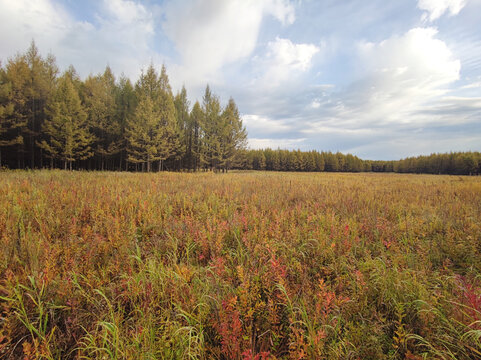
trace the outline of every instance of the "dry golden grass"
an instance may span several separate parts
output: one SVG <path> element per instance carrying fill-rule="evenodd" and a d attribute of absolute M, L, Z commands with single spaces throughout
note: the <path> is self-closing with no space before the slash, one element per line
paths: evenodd
<path fill-rule="evenodd" d="M 473 359 L 481 357 L 481 177 L 382 174 L 235 172 L 226 174 L 198 173 L 164 173 L 150 174 L 44 171 L 0 172 L 0 358 L 53 359 L 107 358 L 114 359 L 384 359 Z"/>

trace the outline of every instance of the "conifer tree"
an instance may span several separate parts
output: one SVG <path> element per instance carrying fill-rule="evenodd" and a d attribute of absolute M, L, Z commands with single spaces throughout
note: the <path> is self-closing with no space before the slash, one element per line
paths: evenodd
<path fill-rule="evenodd" d="M 149 172 L 152 170 L 152 162 L 165 160 L 165 149 L 163 149 L 163 143 L 162 139 L 164 134 L 160 120 L 161 116 L 160 111 L 156 110 L 153 102 L 151 98 L 147 96 L 143 96 L 140 100 L 133 118 L 128 120 L 126 130 L 126 136 L 128 140 L 128 161 L 137 164 L 142 164 L 142 170 Z"/>
<path fill-rule="evenodd" d="M 17 55 L 7 62 L 5 73 L 4 98 L 5 108 L 7 110 L 4 114 L 3 124 L 4 132 L 2 136 L 2 142 L 5 147 L 14 146 L 16 154 L 16 163 L 17 168 L 23 168 L 25 165 L 24 159 L 25 151 L 25 137 L 27 134 L 28 119 L 27 114 L 28 98 L 29 68 L 25 56 L 21 55 Z"/>
<path fill-rule="evenodd" d="M 162 65 L 161 72 L 159 79 L 160 91 L 160 116 L 163 133 L 162 142 L 160 146 L 162 154 L 159 164 L 159 170 L 163 170 L 163 161 L 169 159 L 173 161 L 174 163 L 179 161 L 185 151 L 185 146 L 182 140 L 182 131 L 177 121 L 175 104 L 165 65 Z"/>
<path fill-rule="evenodd" d="M 192 142 L 191 152 L 192 162 L 192 168 L 195 172 L 199 169 L 203 161 L 202 156 L 203 143 L 202 145 L 203 137 L 203 112 L 201 106 L 197 100 L 193 107 L 189 117 L 192 128 Z"/>
<path fill-rule="evenodd" d="M 87 159 L 93 155 L 91 148 L 93 137 L 89 131 L 87 121 L 87 116 L 82 105 L 77 91 L 68 74 L 64 74 L 59 80 L 57 88 L 47 106 L 47 114 L 48 116 L 43 125 L 42 130 L 46 138 L 37 144 L 47 153 L 47 155 L 51 160 L 51 166 L 53 167 L 54 160 L 58 160 L 62 161 L 65 169 L 69 168 L 72 169 L 73 162 Z"/>
<path fill-rule="evenodd" d="M 116 88 L 116 122 L 119 128 L 120 143 L 119 144 L 120 149 L 119 156 L 119 169 L 128 169 L 127 152 L 127 145 L 126 130 L 128 121 L 133 118 L 137 103 L 136 95 L 133 86 L 129 79 L 122 75 Z M 125 167 L 123 166 L 125 161 Z"/>
<path fill-rule="evenodd" d="M 2 160 L 2 148 L 4 148 L 21 143 L 22 139 L 20 135 L 15 136 L 15 131 L 17 123 L 13 117 L 14 111 L 14 104 L 11 99 L 12 95 L 12 84 L 8 81 L 6 72 L 0 64 L 0 169 L 3 165 Z"/>
<path fill-rule="evenodd" d="M 94 143 L 92 146 L 95 156 L 100 163 L 100 167 L 103 171 L 106 161 L 121 150 L 120 125 L 115 119 L 116 114 L 115 79 L 111 70 L 108 66 L 102 75 L 92 76 L 86 79 L 83 86 L 84 100 L 85 107 L 88 115 L 88 121 L 92 132 L 95 137 Z"/>
<path fill-rule="evenodd" d="M 203 99 L 203 139 L 202 154 L 201 158 L 205 167 L 215 171 L 217 171 L 222 164 L 221 136 L 220 135 L 223 130 L 221 115 L 221 110 L 219 98 L 211 93 L 209 85 L 207 85 Z"/>
<path fill-rule="evenodd" d="M 54 89 L 54 85 L 58 72 L 54 57 L 50 54 L 46 60 L 42 58 L 34 41 L 33 41 L 24 56 L 29 69 L 28 73 L 26 95 L 27 101 L 25 109 L 25 115 L 27 119 L 26 140 L 27 150 L 29 154 L 29 164 L 32 169 L 42 164 L 38 162 L 41 158 L 36 145 L 39 139 L 43 121 L 45 120 L 46 114 L 46 105 L 51 93 Z"/>
<path fill-rule="evenodd" d="M 180 136 L 180 141 L 184 149 L 183 153 L 183 157 L 179 167 L 187 167 L 192 170 L 192 153 L 193 131 L 193 125 L 190 119 L 189 114 L 189 106 L 190 106 L 186 90 L 184 85 L 181 91 L 177 93 L 174 99 L 174 102 L 176 110 L 177 125 Z"/>
<path fill-rule="evenodd" d="M 153 136 L 158 143 L 155 146 L 158 152 L 154 159 L 159 161 L 158 166 L 159 170 L 163 170 L 164 161 L 170 158 L 174 159 L 178 159 L 181 155 L 183 151 L 180 140 L 180 132 L 177 126 L 176 114 L 174 101 L 165 66 L 163 66 L 159 77 L 152 63 L 144 74 L 143 72 L 136 86 L 136 91 L 139 102 L 138 107 L 145 106 L 147 97 L 150 99 L 152 108 L 151 111 L 157 122 L 155 126 L 162 135 L 157 137 L 157 131 Z M 131 146 L 136 142 L 135 136 L 131 130 L 135 127 L 134 123 L 142 119 L 138 116 L 142 116 L 143 121 L 150 116 L 141 109 L 137 109 L 134 118 L 129 121 L 129 131 L 127 132 L 128 142 Z M 138 146 L 137 149 L 130 149 L 130 153 L 129 158 L 133 160 L 136 156 L 132 154 L 139 151 Z M 147 166 L 151 170 L 151 164 Z"/>
<path fill-rule="evenodd" d="M 247 134 L 244 126 L 243 126 L 239 111 L 235 102 L 231 97 L 225 109 L 222 114 L 221 121 L 221 137 L 220 141 L 221 145 L 221 163 L 224 170 L 230 169 L 236 162 L 238 160 L 239 150 L 245 149 L 247 140 Z"/>

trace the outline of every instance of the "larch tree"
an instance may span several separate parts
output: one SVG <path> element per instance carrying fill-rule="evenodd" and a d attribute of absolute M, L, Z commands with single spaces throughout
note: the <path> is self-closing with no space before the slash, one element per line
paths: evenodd
<path fill-rule="evenodd" d="M 195 172 L 199 169 L 202 163 L 203 135 L 203 117 L 204 119 L 202 108 L 199 102 L 197 100 L 191 111 L 189 118 L 192 129 L 191 130 L 191 155 L 192 167 L 191 167 Z"/>
<path fill-rule="evenodd" d="M 221 164 L 224 171 L 231 169 L 233 165 L 235 165 L 241 150 L 246 148 L 247 142 L 247 133 L 241 119 L 239 111 L 235 102 L 231 97 L 228 103 L 222 114 L 220 123 L 221 137 L 220 141 L 221 145 Z"/>
<path fill-rule="evenodd" d="M 10 147 L 23 142 L 21 135 L 16 134 L 15 130 L 17 123 L 14 116 L 14 104 L 12 101 L 12 84 L 8 81 L 6 72 L 0 64 L 0 169 L 3 165 L 2 160 L 2 149 Z"/>
<path fill-rule="evenodd" d="M 163 170 L 163 162 L 168 159 L 170 159 L 175 163 L 181 158 L 185 151 L 185 146 L 182 140 L 182 131 L 177 121 L 175 104 L 165 65 L 163 65 L 159 79 L 160 91 L 160 103 L 161 123 L 163 134 L 160 146 L 161 150 L 161 158 L 159 162 L 159 170 Z"/>
<path fill-rule="evenodd" d="M 180 140 L 184 147 L 183 158 L 181 159 L 180 168 L 185 167 L 192 169 L 193 165 L 192 156 L 193 128 L 192 123 L 190 119 L 189 112 L 189 107 L 190 105 L 185 87 L 184 85 L 180 92 L 178 92 L 174 99 L 175 108 L 176 108 L 177 127 L 178 127 L 181 139 Z"/>
<path fill-rule="evenodd" d="M 134 114 L 137 104 L 137 100 L 134 88 L 130 80 L 122 75 L 120 78 L 116 88 L 116 121 L 119 128 L 120 140 L 119 165 L 119 169 L 128 169 L 127 152 L 127 146 L 126 129 L 129 120 L 133 119 Z"/>
<path fill-rule="evenodd" d="M 41 161 L 42 157 L 38 150 L 36 145 L 40 138 L 42 126 L 46 116 L 46 105 L 51 93 L 54 89 L 56 79 L 58 74 L 58 70 L 55 59 L 51 54 L 46 59 L 42 58 L 34 41 L 33 41 L 24 56 L 28 67 L 28 73 L 26 93 L 26 98 L 27 102 L 25 108 L 27 121 L 26 142 L 27 150 L 29 154 L 29 163 L 31 168 L 36 168 L 39 164 L 41 167 Z"/>
<path fill-rule="evenodd" d="M 16 152 L 17 168 L 21 168 L 25 167 L 25 138 L 28 132 L 28 119 L 27 115 L 28 99 L 28 92 L 30 71 L 25 56 L 21 55 L 16 55 L 15 57 L 8 60 L 5 71 L 4 98 L 4 102 L 7 110 L 4 114 L 3 126 L 4 130 L 2 137 L 3 144 L 8 147 L 13 145 L 14 149 L 7 149 Z"/>
<path fill-rule="evenodd" d="M 207 168 L 216 171 L 222 166 L 221 132 L 223 127 L 222 128 L 221 108 L 219 98 L 211 93 L 210 87 L 207 85 L 203 99 L 203 138 L 202 155 L 203 165 Z"/>
<path fill-rule="evenodd" d="M 140 99 L 133 118 L 127 121 L 126 134 L 128 141 L 128 161 L 137 164 L 142 164 L 142 170 L 151 171 L 153 162 L 162 160 L 164 156 L 162 146 L 163 129 L 160 121 L 161 117 L 160 111 L 154 108 L 154 104 L 151 98 L 145 95 Z"/>
<path fill-rule="evenodd" d="M 73 162 L 80 160 L 85 160 L 93 155 L 91 148 L 93 137 L 88 128 L 87 115 L 83 107 L 78 93 L 68 74 L 64 74 L 59 80 L 56 91 L 47 105 L 47 118 L 43 124 L 42 131 L 46 138 L 36 144 L 43 149 L 51 160 L 52 168 L 55 160 L 63 161 L 64 169 L 72 169 Z"/>
<path fill-rule="evenodd" d="M 129 159 L 137 163 L 142 162 L 146 163 L 149 171 L 152 169 L 151 163 L 147 163 L 144 156 L 137 156 L 141 153 L 148 154 L 149 161 L 158 161 L 158 169 L 162 170 L 164 166 L 164 161 L 168 159 L 177 159 L 183 154 L 183 148 L 180 139 L 180 133 L 177 123 L 174 101 L 165 66 L 163 66 L 159 77 L 152 63 L 144 74 L 143 72 L 136 86 L 136 93 L 139 102 L 133 119 L 128 122 L 128 128 L 126 134 L 128 142 Z M 156 127 L 152 131 L 151 135 L 148 139 L 155 139 L 156 143 L 154 144 L 139 142 L 137 137 L 132 130 L 137 127 L 142 128 L 147 125 Z M 140 146 L 148 147 L 155 146 L 155 154 L 154 158 L 151 157 L 154 151 L 154 148 L 140 150 Z M 148 109 L 138 109 L 144 106 L 148 106 Z M 146 98 L 150 98 L 150 103 L 147 102 Z M 139 121 L 142 124 L 134 124 Z"/>
<path fill-rule="evenodd" d="M 116 120 L 116 91 L 115 78 L 109 66 L 102 75 L 92 76 L 88 77 L 82 86 L 85 107 L 88 115 L 88 122 L 95 139 L 92 147 L 95 155 L 95 158 L 100 164 L 96 166 L 104 170 L 107 162 L 110 158 L 121 150 L 121 137 L 119 124 Z"/>

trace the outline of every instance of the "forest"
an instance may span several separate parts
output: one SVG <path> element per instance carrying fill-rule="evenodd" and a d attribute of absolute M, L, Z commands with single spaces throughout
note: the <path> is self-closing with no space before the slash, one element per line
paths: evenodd
<path fill-rule="evenodd" d="M 481 152 L 454 152 L 443 154 L 433 154 L 426 156 L 411 157 L 396 161 L 381 161 L 363 160 L 356 156 L 349 154 L 313 151 L 263 149 L 264 150 L 250 150 L 246 152 L 245 161 L 239 168 L 246 169 L 282 171 L 333 172 L 386 172 L 409 173 L 444 174 L 467 175 L 477 175 L 481 173 Z"/>
<path fill-rule="evenodd" d="M 231 167 L 239 150 L 245 148 L 247 135 L 235 101 L 231 98 L 224 108 L 219 99 L 207 85 L 202 104 L 196 102 L 191 109 L 185 87 L 174 96 L 169 81 L 165 65 L 158 74 L 152 63 L 142 74 L 135 84 L 123 75 L 117 80 L 108 65 L 102 74 L 88 76 L 85 80 L 81 80 L 72 65 L 61 76 L 54 56 L 42 57 L 33 41 L 30 47 L 24 54 L 18 54 L 0 68 L 0 166 L 11 168 L 52 168 L 102 170 L 127 170 L 138 171 L 198 169 L 226 170 Z"/>
<path fill-rule="evenodd" d="M 174 96 L 165 65 L 158 72 L 151 63 L 134 84 L 125 76 L 116 77 L 108 65 L 103 73 L 89 76 L 82 81 L 72 65 L 61 75 L 53 54 L 43 58 L 33 41 L 28 50 L 7 60 L 6 65 L 0 64 L 0 168 L 24 169 L 55 168 L 86 170 L 137 171 L 147 172 L 164 170 L 177 171 L 195 171 L 202 170 L 225 171 L 232 169 L 251 170 L 333 172 L 384 172 L 477 175 L 481 173 L 481 154 L 477 152 L 460 152 L 413 157 L 395 161 L 383 161 L 363 160 L 354 155 L 328 152 L 273 149 L 247 150 L 247 132 L 234 99 L 230 98 L 225 107 L 207 84 L 201 104 L 197 101 L 191 106 L 185 86 Z"/>

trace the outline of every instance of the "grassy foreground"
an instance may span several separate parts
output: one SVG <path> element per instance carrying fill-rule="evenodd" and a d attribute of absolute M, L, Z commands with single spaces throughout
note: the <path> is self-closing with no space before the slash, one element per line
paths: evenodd
<path fill-rule="evenodd" d="M 19 172 L 0 172 L 0 358 L 5 359 L 284 359 L 480 359 L 481 351 L 481 177 L 377 174 L 306 174 L 284 173 L 175 174 L 85 173 L 53 171 Z"/>

